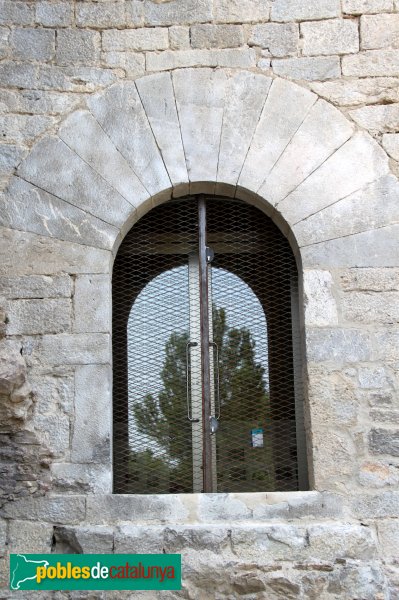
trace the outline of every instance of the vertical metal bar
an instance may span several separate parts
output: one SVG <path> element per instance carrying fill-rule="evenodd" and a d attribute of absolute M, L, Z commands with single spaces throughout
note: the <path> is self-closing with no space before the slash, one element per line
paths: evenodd
<path fill-rule="evenodd" d="M 199 276 L 200 298 L 200 317 L 201 339 L 201 363 L 202 385 L 202 403 L 203 425 L 203 492 L 208 493 L 213 491 L 212 479 L 212 441 L 210 429 L 211 401 L 210 364 L 209 339 L 209 312 L 208 289 L 208 269 L 206 253 L 206 202 L 204 197 L 200 197 L 198 203 L 199 243 Z"/>

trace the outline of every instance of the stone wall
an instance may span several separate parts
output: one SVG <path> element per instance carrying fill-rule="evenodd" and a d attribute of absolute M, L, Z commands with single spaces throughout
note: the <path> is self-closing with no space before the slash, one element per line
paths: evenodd
<path fill-rule="evenodd" d="M 395 0 L 219 0 L 34 1 L 4 0 L 0 2 L 0 254 L 0 501 L 1 575 L 6 585 L 7 552 L 134 552 L 138 550 L 184 552 L 185 586 L 180 596 L 163 593 L 162 597 L 211 598 L 399 598 L 398 518 L 399 514 L 399 234 L 399 3 Z M 113 257 L 123 236 L 140 216 L 169 197 L 199 192 L 236 196 L 257 205 L 275 220 L 292 243 L 302 275 L 303 337 L 306 344 L 307 424 L 312 492 L 285 494 L 155 497 L 146 503 L 135 497 L 111 496 L 111 419 L 110 288 Z"/>

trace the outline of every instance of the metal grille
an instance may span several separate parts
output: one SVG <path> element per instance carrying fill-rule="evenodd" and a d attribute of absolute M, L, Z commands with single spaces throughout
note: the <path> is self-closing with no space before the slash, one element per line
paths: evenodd
<path fill-rule="evenodd" d="M 300 365 L 297 284 L 297 272 L 294 257 L 287 241 L 270 219 L 257 209 L 242 202 L 228 199 L 189 197 L 154 208 L 134 226 L 121 245 L 114 265 L 113 288 L 114 436 L 114 492 L 122 493 L 254 492 L 306 489 L 307 485 Z"/>

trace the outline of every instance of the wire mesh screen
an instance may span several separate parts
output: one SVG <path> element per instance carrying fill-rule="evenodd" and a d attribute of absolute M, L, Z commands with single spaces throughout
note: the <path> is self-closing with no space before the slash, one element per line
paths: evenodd
<path fill-rule="evenodd" d="M 289 245 L 272 221 L 257 209 L 242 202 L 216 198 L 206 198 L 206 241 L 214 256 L 208 267 L 209 350 L 211 411 L 215 424 L 211 446 L 212 492 L 233 492 L 292 490 L 306 487 L 306 479 L 299 352 L 292 349 L 298 347 L 296 265 Z M 167 203 L 152 210 L 135 225 L 122 243 L 114 265 L 113 286 L 114 426 L 114 491 L 118 493 L 186 493 L 203 491 L 204 441 L 202 359 L 199 280 L 197 198 L 191 197 Z"/>

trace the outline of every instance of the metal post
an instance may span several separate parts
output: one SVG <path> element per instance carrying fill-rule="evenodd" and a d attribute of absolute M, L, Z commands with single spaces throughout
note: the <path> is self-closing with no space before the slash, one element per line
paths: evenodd
<path fill-rule="evenodd" d="M 200 298 L 200 317 L 201 339 L 201 363 L 202 385 L 203 443 L 203 492 L 208 493 L 213 491 L 212 479 L 212 442 L 210 428 L 211 403 L 210 366 L 209 337 L 209 312 L 208 289 L 208 270 L 206 248 L 206 203 L 204 197 L 200 197 L 198 203 L 199 241 L 199 276 Z"/>

